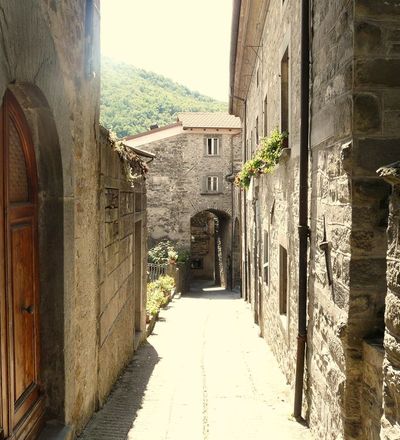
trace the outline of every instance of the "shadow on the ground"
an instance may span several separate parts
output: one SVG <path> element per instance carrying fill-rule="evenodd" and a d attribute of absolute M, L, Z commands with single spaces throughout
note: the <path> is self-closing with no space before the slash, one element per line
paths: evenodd
<path fill-rule="evenodd" d="M 220 286 L 215 286 L 212 282 L 208 281 L 196 281 L 191 284 L 189 292 L 188 292 L 181 296 L 186 298 L 207 299 L 227 299 L 231 300 L 240 298 L 240 294 L 238 292 L 234 292 L 227 290 Z"/>
<path fill-rule="evenodd" d="M 77 440 L 126 440 L 127 435 L 133 424 L 136 418 L 138 410 L 140 409 L 146 388 L 155 366 L 159 362 L 160 358 L 157 352 L 150 343 L 144 342 L 137 351 L 133 359 L 128 365 L 122 375 L 115 384 L 111 393 L 104 407 L 95 414 L 89 422 L 84 431 Z"/>

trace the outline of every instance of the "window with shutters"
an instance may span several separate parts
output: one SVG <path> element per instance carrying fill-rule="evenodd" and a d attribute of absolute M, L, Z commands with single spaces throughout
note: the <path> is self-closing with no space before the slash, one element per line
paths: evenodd
<path fill-rule="evenodd" d="M 219 138 L 207 138 L 207 155 L 210 156 L 215 156 L 219 155 Z"/>
<path fill-rule="evenodd" d="M 287 251 L 281 244 L 279 247 L 279 267 L 280 271 L 279 296 L 279 309 L 280 315 L 287 316 L 287 284 L 288 270 Z"/>
<path fill-rule="evenodd" d="M 206 186 L 207 192 L 217 192 L 218 190 L 218 180 L 219 180 L 217 176 L 209 176 L 207 177 Z"/>
<path fill-rule="evenodd" d="M 268 233 L 264 231 L 264 255 L 263 272 L 264 282 L 267 286 L 268 285 L 269 279 L 269 240 Z"/>
<path fill-rule="evenodd" d="M 289 134 L 289 80 L 289 49 L 287 48 L 281 61 L 281 123 L 281 132 Z M 285 147 L 288 147 L 288 141 L 286 137 L 285 143 Z"/>

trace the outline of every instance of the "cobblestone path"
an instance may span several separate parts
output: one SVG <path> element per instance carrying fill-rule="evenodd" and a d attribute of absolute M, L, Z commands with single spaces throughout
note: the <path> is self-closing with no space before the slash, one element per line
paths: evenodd
<path fill-rule="evenodd" d="M 137 352 L 134 359 L 118 383 L 104 408 L 95 415 L 80 439 L 87 440 L 247 440 L 283 439 L 311 440 L 309 431 L 291 419 L 292 395 L 265 342 L 257 336 L 257 328 L 253 325 L 249 307 L 235 293 L 218 290 L 199 290 L 171 302 L 170 307 L 162 312 L 153 334 Z"/>

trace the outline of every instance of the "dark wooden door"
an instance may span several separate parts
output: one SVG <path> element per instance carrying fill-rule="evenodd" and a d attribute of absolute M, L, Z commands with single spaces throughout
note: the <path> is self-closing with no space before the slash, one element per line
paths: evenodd
<path fill-rule="evenodd" d="M 3 431 L 0 438 L 33 439 L 40 427 L 43 410 L 43 400 L 39 377 L 39 300 L 37 232 L 37 185 L 35 156 L 27 123 L 17 102 L 11 93 L 7 91 L 0 112 L 0 269 L 1 311 L 1 427 Z"/>

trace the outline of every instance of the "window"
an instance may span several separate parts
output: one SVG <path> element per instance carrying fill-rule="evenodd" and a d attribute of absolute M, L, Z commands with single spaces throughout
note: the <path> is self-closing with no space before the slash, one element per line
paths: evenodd
<path fill-rule="evenodd" d="M 213 156 L 215 155 L 219 155 L 219 139 L 217 138 L 207 138 L 207 155 Z"/>
<path fill-rule="evenodd" d="M 280 245 L 279 250 L 279 271 L 280 275 L 279 284 L 279 313 L 282 315 L 287 316 L 287 272 L 288 274 L 287 267 L 287 251 L 284 247 Z"/>
<path fill-rule="evenodd" d="M 191 260 L 191 269 L 203 269 L 203 259 L 201 258 L 195 258 Z"/>
<path fill-rule="evenodd" d="M 256 147 L 258 146 L 259 142 L 259 120 L 257 116 L 256 121 L 255 132 L 256 140 L 255 138 L 256 142 Z"/>
<path fill-rule="evenodd" d="M 265 95 L 264 102 L 264 136 L 267 136 L 268 134 L 268 126 L 267 119 L 268 115 L 267 108 L 267 95 Z"/>
<path fill-rule="evenodd" d="M 218 177 L 216 176 L 208 176 L 207 179 L 207 191 L 210 192 L 217 192 L 218 190 Z"/>
<path fill-rule="evenodd" d="M 284 132 L 289 133 L 289 61 L 288 48 L 287 48 L 281 62 L 281 131 Z M 287 145 L 284 146 L 287 147 Z"/>
<path fill-rule="evenodd" d="M 263 269 L 264 283 L 268 285 L 269 279 L 269 245 L 268 238 L 269 240 L 268 233 L 264 231 L 264 260 Z"/>

